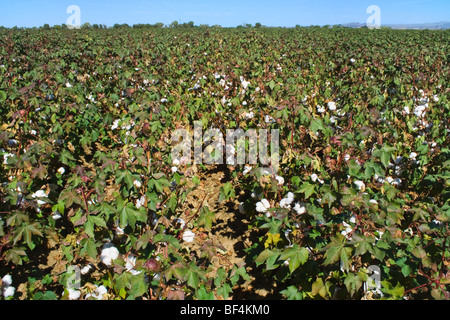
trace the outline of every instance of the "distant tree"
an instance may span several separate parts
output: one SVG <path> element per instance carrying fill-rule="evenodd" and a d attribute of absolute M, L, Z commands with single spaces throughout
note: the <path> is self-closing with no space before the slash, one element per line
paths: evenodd
<path fill-rule="evenodd" d="M 193 21 L 189 21 L 187 24 L 188 27 L 194 27 L 194 22 Z"/>
<path fill-rule="evenodd" d="M 47 29 L 51 29 L 50 28 L 49 24 L 44 24 L 42 27 L 42 29 L 49 30 Z"/>
<path fill-rule="evenodd" d="M 169 26 L 170 28 L 174 28 L 178 27 L 179 24 L 178 21 L 174 20 L 176 21 L 173 21 L 172 24 L 171 22 Z"/>
<path fill-rule="evenodd" d="M 126 23 L 122 24 L 117 24 L 117 23 L 113 25 L 113 28 L 129 28 L 131 27 L 127 24 Z"/>
<path fill-rule="evenodd" d="M 91 28 L 91 24 L 88 22 L 84 23 L 82 26 L 81 24 L 81 29 L 87 29 Z"/>
<path fill-rule="evenodd" d="M 256 24 L 255 22 L 255 28 L 259 28 L 262 27 L 261 23 L 257 22 Z"/>
<path fill-rule="evenodd" d="M 157 28 L 163 28 L 164 27 L 164 23 L 158 22 L 159 23 L 155 23 L 153 26 Z"/>
<path fill-rule="evenodd" d="M 92 27 L 94 29 L 99 29 L 99 25 L 97 24 L 93 24 Z"/>

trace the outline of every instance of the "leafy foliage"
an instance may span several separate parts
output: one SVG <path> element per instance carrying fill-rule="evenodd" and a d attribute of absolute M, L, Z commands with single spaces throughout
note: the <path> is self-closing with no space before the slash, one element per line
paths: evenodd
<path fill-rule="evenodd" d="M 267 275 L 278 283 L 280 299 L 366 299 L 371 297 L 364 284 L 369 280 L 368 266 L 375 265 L 381 269 L 378 297 L 393 299 L 449 299 L 449 232 L 450 209 L 449 84 L 449 31 L 296 28 L 218 29 L 117 28 L 109 29 L 0 30 L 0 157 L 0 270 L 29 263 L 35 252 L 52 243 L 61 256 L 55 264 L 63 268 L 52 279 L 28 281 L 28 299 L 69 299 L 66 267 L 94 265 L 95 272 L 83 274 L 83 294 L 107 299 L 228 299 L 238 285 L 251 280 L 249 270 Z M 204 128 L 280 129 L 280 181 L 237 166 L 217 196 L 222 205 L 237 198 L 241 189 L 245 194 L 244 208 L 253 228 L 264 235 L 245 249 L 250 260 L 246 265 L 215 265 L 211 262 L 221 254 L 216 244 L 205 242 L 201 253 L 193 252 L 183 237 L 186 227 L 210 231 L 215 222 L 214 212 L 203 206 L 183 228 L 176 221 L 183 213 L 186 196 L 201 184 L 191 171 L 194 165 L 172 165 L 170 136 L 175 129 L 191 127 L 200 119 Z M 107 264 L 101 258 L 105 244 L 112 243 L 120 254 Z M 272 205 L 265 213 L 255 211 L 255 206 L 263 197 Z M 294 194 L 294 201 L 288 206 L 279 204 L 289 191 Z M 42 281 L 53 290 L 38 290 L 34 281 Z"/>

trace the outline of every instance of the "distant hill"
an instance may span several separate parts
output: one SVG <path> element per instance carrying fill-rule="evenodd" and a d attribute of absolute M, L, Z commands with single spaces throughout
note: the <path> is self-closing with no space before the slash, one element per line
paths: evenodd
<path fill-rule="evenodd" d="M 386 24 L 381 26 L 389 27 L 393 29 L 429 29 L 433 30 L 444 29 L 450 29 L 450 21 L 439 21 L 441 22 L 429 23 L 405 24 Z M 343 24 L 344 27 L 355 28 L 359 28 L 364 27 L 367 25 L 364 23 L 353 22 L 351 23 Z"/>

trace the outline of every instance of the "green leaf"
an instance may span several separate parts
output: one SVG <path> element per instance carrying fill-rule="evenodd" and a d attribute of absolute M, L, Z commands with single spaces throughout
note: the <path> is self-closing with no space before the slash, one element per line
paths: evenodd
<path fill-rule="evenodd" d="M 298 192 L 303 193 L 304 193 L 305 197 L 305 199 L 308 199 L 312 194 L 316 193 L 315 190 L 315 185 L 313 184 L 308 183 L 310 182 L 306 182 L 302 184 L 298 191 Z"/>
<path fill-rule="evenodd" d="M 202 300 L 214 300 L 214 293 L 210 291 L 211 292 L 207 292 L 204 286 L 205 285 L 201 285 L 199 289 L 197 290 L 196 291 L 195 295 L 197 299 Z"/>
<path fill-rule="evenodd" d="M 285 260 L 289 259 L 289 269 L 291 274 L 301 265 L 305 263 L 308 259 L 309 253 L 307 249 L 303 247 L 300 248 L 297 244 L 295 244 L 291 247 L 289 247 L 282 252 L 280 256 L 280 260 Z"/>
<path fill-rule="evenodd" d="M 192 269 L 188 269 L 186 276 L 186 280 L 188 285 L 194 289 L 197 289 L 200 283 L 200 280 L 196 271 Z"/>
<path fill-rule="evenodd" d="M 0 102 L 2 102 L 6 100 L 7 98 L 7 96 L 5 92 L 4 91 L 0 91 Z"/>
<path fill-rule="evenodd" d="M 266 262 L 266 270 L 271 270 L 276 268 L 280 265 L 275 265 L 275 263 L 280 253 L 278 249 L 274 249 L 270 250 L 271 249 L 265 249 L 265 250 L 261 252 L 255 260 L 256 264 L 258 265 L 264 262 Z"/>
<path fill-rule="evenodd" d="M 303 295 L 302 293 L 298 291 L 297 287 L 296 287 L 292 285 L 281 291 L 280 292 L 281 294 L 287 298 L 287 300 L 301 300 L 303 299 Z"/>

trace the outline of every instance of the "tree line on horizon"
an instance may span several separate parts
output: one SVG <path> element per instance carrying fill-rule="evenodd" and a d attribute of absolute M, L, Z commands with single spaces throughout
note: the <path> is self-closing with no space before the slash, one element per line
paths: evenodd
<path fill-rule="evenodd" d="M 88 22 L 85 23 L 80 26 L 80 29 L 122 29 L 131 28 L 135 29 L 154 28 L 158 29 L 161 28 L 222 28 L 222 26 L 217 24 L 210 26 L 212 25 L 205 24 L 195 25 L 193 21 L 181 23 L 175 20 L 169 24 L 165 24 L 161 22 L 158 22 L 154 24 L 149 24 L 141 23 L 130 25 L 126 23 L 121 24 L 117 23 L 112 26 L 108 26 L 105 24 L 98 24 L 96 23 L 92 24 Z M 64 24 L 51 26 L 49 24 L 45 24 L 39 27 L 21 27 L 15 26 L 11 28 L 0 26 L 0 29 L 10 29 L 14 30 L 29 29 L 42 29 L 46 30 L 53 29 L 69 29 L 68 24 L 62 23 Z M 320 25 L 302 26 L 297 24 L 294 28 L 333 28 L 346 27 L 340 24 L 334 25 L 330 25 L 318 26 Z M 235 27 L 236 28 L 267 28 L 269 27 L 262 24 L 258 22 L 253 25 L 249 23 L 242 24 Z"/>

